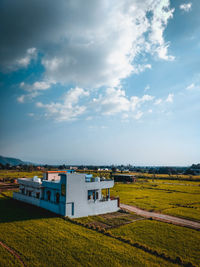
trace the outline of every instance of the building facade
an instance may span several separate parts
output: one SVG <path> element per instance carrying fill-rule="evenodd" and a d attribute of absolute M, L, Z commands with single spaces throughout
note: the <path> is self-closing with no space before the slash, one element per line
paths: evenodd
<path fill-rule="evenodd" d="M 61 171 L 59 172 L 48 172 L 44 173 L 43 179 L 35 177 L 31 179 L 27 178 L 18 178 L 19 188 L 19 192 L 14 192 L 13 197 L 18 200 L 44 208 L 58 214 L 74 218 L 82 217 L 91 215 L 95 215 L 117 211 L 119 208 L 119 199 L 110 198 L 110 190 L 114 185 L 114 180 L 104 180 L 98 177 L 94 178 L 90 175 L 85 174 L 71 173 Z M 101 193 L 103 189 L 105 193 Z"/>

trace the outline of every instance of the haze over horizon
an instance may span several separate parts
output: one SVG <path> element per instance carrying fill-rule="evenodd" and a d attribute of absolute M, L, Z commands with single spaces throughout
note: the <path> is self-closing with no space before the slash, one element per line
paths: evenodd
<path fill-rule="evenodd" d="M 0 30 L 0 97 L 1 101 L 0 110 L 0 155 L 19 158 L 26 161 L 45 164 L 89 164 L 93 165 L 130 164 L 145 166 L 187 166 L 200 161 L 200 42 L 200 2 L 196 0 L 187 1 L 183 0 L 174 1 L 164 0 L 118 0 L 114 2 L 109 0 L 75 0 L 43 1 L 8 0 L 0 2 L 0 22 L 3 26 Z"/>

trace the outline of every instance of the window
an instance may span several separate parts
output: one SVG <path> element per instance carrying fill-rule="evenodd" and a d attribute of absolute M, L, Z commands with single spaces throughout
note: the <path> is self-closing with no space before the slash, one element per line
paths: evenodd
<path fill-rule="evenodd" d="M 47 198 L 49 202 L 51 199 L 51 192 L 49 191 L 47 191 Z"/>
<path fill-rule="evenodd" d="M 88 190 L 88 200 L 91 200 L 92 198 L 93 191 L 92 190 Z"/>
<path fill-rule="evenodd" d="M 36 198 L 40 199 L 38 198 L 40 198 L 40 193 L 38 191 L 36 194 Z"/>
<path fill-rule="evenodd" d="M 72 214 L 70 215 L 74 216 L 74 203 L 72 201 Z"/>
<path fill-rule="evenodd" d="M 98 199 L 98 192 L 96 192 L 96 199 Z"/>
<path fill-rule="evenodd" d="M 58 193 L 56 193 L 56 203 L 59 204 L 60 200 L 60 194 Z"/>
<path fill-rule="evenodd" d="M 22 195 L 23 194 L 25 193 L 25 189 L 23 187 L 21 190 Z"/>

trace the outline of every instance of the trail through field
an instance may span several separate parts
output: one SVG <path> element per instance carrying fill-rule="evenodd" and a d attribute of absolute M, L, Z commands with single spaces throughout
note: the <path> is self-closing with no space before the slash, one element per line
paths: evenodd
<path fill-rule="evenodd" d="M 2 242 L 0 240 L 0 245 L 6 249 L 15 257 L 21 262 L 22 266 L 26 267 L 25 263 L 23 261 L 19 255 L 20 254 L 18 254 L 12 249 Z"/>
<path fill-rule="evenodd" d="M 200 223 L 193 221 L 180 218 L 172 216 L 159 213 L 143 210 L 134 206 L 124 204 L 120 204 L 120 208 L 133 212 L 144 217 L 151 218 L 161 221 L 170 223 L 183 226 L 200 230 Z"/>

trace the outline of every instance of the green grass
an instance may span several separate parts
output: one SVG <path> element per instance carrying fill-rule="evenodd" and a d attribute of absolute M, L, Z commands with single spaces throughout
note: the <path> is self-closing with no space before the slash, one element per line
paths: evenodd
<path fill-rule="evenodd" d="M 200 255 L 199 251 L 200 245 L 200 234 L 198 231 L 177 226 L 160 222 L 148 220 L 143 220 L 141 221 L 137 221 L 131 224 L 122 226 L 118 228 L 115 228 L 110 231 L 116 236 L 126 237 L 130 239 L 134 242 L 138 242 L 143 244 L 160 252 L 169 255 L 173 258 L 180 257 L 187 262 L 191 262 L 195 265 L 200 265 Z"/>
<path fill-rule="evenodd" d="M 0 181 L 4 179 L 8 180 L 18 178 L 26 177 L 30 178 L 35 176 L 42 177 L 43 173 L 40 171 L 33 171 L 27 172 L 23 171 L 9 170 L 0 170 Z"/>
<path fill-rule="evenodd" d="M 95 216 L 91 216 L 80 218 L 75 219 L 75 221 L 79 222 L 85 225 L 87 224 L 89 225 L 100 226 L 100 228 L 105 228 L 105 229 L 122 225 L 133 222 L 134 221 L 142 218 L 142 217 L 132 213 L 128 213 L 114 212 L 116 213 L 101 214 L 103 215 Z"/>
<path fill-rule="evenodd" d="M 120 197 L 120 201 L 121 203 L 133 205 L 146 210 L 160 212 L 190 219 L 200 220 L 200 197 L 199 199 L 200 191 L 200 187 L 187 185 L 187 180 L 186 182 L 182 181 L 181 184 L 166 184 L 159 181 L 150 182 L 146 182 L 138 182 L 131 184 L 127 184 L 117 183 L 111 191 L 111 194 Z"/>
<path fill-rule="evenodd" d="M 28 266 L 39 266 L 43 267 L 48 266 L 177 266 L 155 256 L 149 254 L 122 242 L 106 236 L 99 233 L 74 224 L 54 215 L 47 211 L 12 200 L 1 195 L 0 202 L 1 225 L 0 226 L 0 239 L 9 246 L 13 248 L 21 257 Z M 0 253 L 0 261 L 5 262 L 5 253 Z M 16 266 L 10 259 L 6 267 L 12 266 Z"/>
<path fill-rule="evenodd" d="M 16 259 L 13 255 L 0 245 L 0 266 L 2 267 L 13 266 L 17 267 L 21 267 L 21 265 L 20 261 Z"/>

